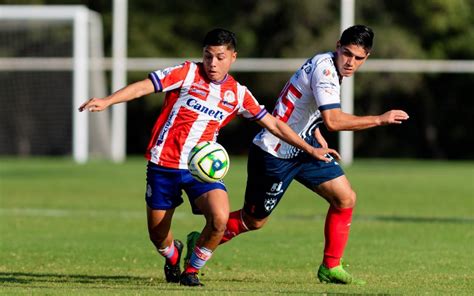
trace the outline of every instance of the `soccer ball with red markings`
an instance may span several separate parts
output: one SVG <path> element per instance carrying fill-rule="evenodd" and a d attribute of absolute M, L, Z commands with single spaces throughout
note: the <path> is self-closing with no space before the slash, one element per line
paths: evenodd
<path fill-rule="evenodd" d="M 193 177 L 198 180 L 205 183 L 213 183 L 222 180 L 228 172 L 230 163 L 229 157 L 224 147 L 216 142 L 206 141 L 197 144 L 191 151 L 188 157 L 188 168 Z"/>

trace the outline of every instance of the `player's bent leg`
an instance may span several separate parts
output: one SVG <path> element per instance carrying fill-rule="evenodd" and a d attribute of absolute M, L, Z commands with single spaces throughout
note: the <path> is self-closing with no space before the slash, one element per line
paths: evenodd
<path fill-rule="evenodd" d="M 268 219 L 268 217 L 261 219 L 255 218 L 245 213 L 245 209 L 241 209 L 230 213 L 229 217 L 224 234 L 220 243 L 221 244 L 225 243 L 237 236 L 243 233 L 250 231 L 257 230 L 263 227 Z"/>
<path fill-rule="evenodd" d="M 174 209 L 166 210 L 154 210 L 148 207 L 147 208 L 147 212 L 148 230 L 150 239 L 157 249 L 158 253 L 164 257 L 165 259 L 164 271 L 166 280 L 168 282 L 179 283 L 181 271 L 180 268 L 180 259 L 183 248 L 182 242 L 178 240 L 173 240 L 172 234 L 170 228 L 173 212 L 174 214 Z"/>
<path fill-rule="evenodd" d="M 218 245 L 226 228 L 229 216 L 229 204 L 227 192 L 219 189 L 215 189 L 208 192 L 196 199 L 195 203 L 204 215 L 206 220 L 206 224 L 201 233 L 201 235 L 197 242 L 197 245 L 205 247 L 213 251 Z"/>
<path fill-rule="evenodd" d="M 332 205 L 338 208 L 353 208 L 356 203 L 356 194 L 353 190 L 348 179 L 343 175 L 333 179 L 325 182 L 314 188 L 314 191 L 325 199 Z"/>
<path fill-rule="evenodd" d="M 349 236 L 351 222 L 353 209 L 356 201 L 356 194 L 352 189 L 349 182 L 345 176 L 341 176 L 332 180 L 323 183 L 314 190 L 329 202 L 330 206 L 326 217 L 325 226 L 325 244 L 323 262 L 318 271 L 318 277 L 321 282 L 349 284 L 358 282 L 361 283 L 361 281 L 355 279 L 342 268 L 341 261 Z"/>
<path fill-rule="evenodd" d="M 217 247 L 223 236 L 229 214 L 229 206 L 228 197 L 226 191 L 219 189 L 214 189 L 204 194 L 195 200 L 195 204 L 204 215 L 206 219 L 206 225 L 196 240 L 197 233 L 188 235 L 188 253 L 192 251 L 191 255 L 187 255 L 189 259 L 184 271 L 181 275 L 180 284 L 188 286 L 202 286 L 197 275 L 201 269 L 211 257 L 213 252 Z"/>
<path fill-rule="evenodd" d="M 272 211 L 275 209 L 292 180 L 298 169 L 294 162 L 280 159 L 264 151 L 259 147 L 253 144 L 250 149 L 248 157 L 247 168 L 247 180 L 245 194 L 245 200 L 243 208 L 230 214 L 225 233 L 221 243 L 225 243 L 240 234 L 250 231 L 259 229 L 263 227 Z"/>
<path fill-rule="evenodd" d="M 172 217 L 174 213 L 174 209 L 164 210 L 158 210 L 152 209 L 147 206 L 147 221 L 149 237 L 151 241 L 155 246 L 157 248 L 162 248 L 170 245 L 173 239 L 172 234 L 170 230 L 171 225 Z"/>
<path fill-rule="evenodd" d="M 242 212 L 242 216 L 244 224 L 245 224 L 249 231 L 257 230 L 260 229 L 265 225 L 269 218 L 268 216 L 263 218 L 257 218 L 252 216 L 248 214 L 243 210 Z"/>
<path fill-rule="evenodd" d="M 325 243 L 323 263 L 328 269 L 339 265 L 349 236 L 353 207 L 355 204 L 355 194 L 351 187 L 349 182 L 345 176 L 341 176 L 334 179 L 323 183 L 319 185 L 316 191 L 328 201 L 330 205 L 326 218 L 325 229 Z"/>

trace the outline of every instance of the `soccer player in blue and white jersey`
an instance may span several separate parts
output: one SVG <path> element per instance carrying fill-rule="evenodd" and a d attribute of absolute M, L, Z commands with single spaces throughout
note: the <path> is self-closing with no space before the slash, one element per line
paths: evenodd
<path fill-rule="evenodd" d="M 321 282 L 348 284 L 363 284 L 364 282 L 356 279 L 342 268 L 341 259 L 348 239 L 353 210 L 356 203 L 356 195 L 338 163 L 334 160 L 328 163 L 314 159 L 299 149 L 292 146 L 277 138 L 264 128 L 254 139 L 249 155 L 247 184 L 243 209 L 230 213 L 225 233 L 221 243 L 225 242 L 242 233 L 252 230 L 260 229 L 265 224 L 290 184 L 294 179 L 322 197 L 329 203 L 329 209 L 326 217 L 324 234 L 325 238 L 324 256 L 318 271 L 318 277 Z M 401 110 L 391 110 L 378 116 L 355 116 L 341 111 L 340 85 L 344 77 L 351 77 L 367 59 L 371 51 L 374 34 L 368 26 L 356 25 L 345 30 L 337 43 L 336 51 L 318 54 L 308 60 L 291 78 L 283 89 L 276 104 L 273 115 L 286 123 L 304 140 L 315 147 L 328 147 L 317 126 L 324 123 L 329 131 L 353 131 L 391 124 L 399 124 L 408 119 L 407 113 Z M 187 240 L 192 241 L 192 233 Z"/>

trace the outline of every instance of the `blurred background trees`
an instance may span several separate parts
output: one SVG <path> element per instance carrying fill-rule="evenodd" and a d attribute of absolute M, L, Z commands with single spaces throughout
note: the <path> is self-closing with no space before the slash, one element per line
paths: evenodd
<path fill-rule="evenodd" d="M 225 27 L 237 33 L 239 57 L 308 58 L 319 52 L 334 50 L 339 34 L 339 1 L 323 0 L 280 1 L 264 0 L 257 1 L 249 0 L 234 1 L 186 0 L 129 0 L 128 57 L 164 57 L 201 58 L 201 38 L 212 27 Z M 360 72 L 355 75 L 355 115 L 378 114 L 393 108 L 406 110 L 412 116 L 408 122 L 400 126 L 389 126 L 355 133 L 355 157 L 404 157 L 458 159 L 474 159 L 473 135 L 472 137 L 474 103 L 471 92 L 474 81 L 474 74 L 375 73 L 371 72 Z M 375 30 L 375 45 L 371 58 L 440 59 L 474 59 L 474 1 L 470 0 L 356 0 L 356 22 L 368 25 Z M 152 126 L 161 106 L 163 95 L 152 95 L 144 99 L 131 102 L 128 106 L 127 140 L 128 154 L 141 154 L 145 149 Z M 248 87 L 261 103 L 272 109 L 276 98 L 291 73 L 233 73 L 240 82 Z M 112 0 L 62 0 L 0 0 L 0 4 L 82 4 L 103 14 L 106 55 L 110 57 Z M 221 131 L 221 141 L 231 153 L 244 153 L 259 127 L 244 120 L 236 120 Z M 145 78 L 147 73 L 129 72 L 128 77 L 130 82 Z M 324 130 L 332 147 L 337 147 L 337 136 Z"/>

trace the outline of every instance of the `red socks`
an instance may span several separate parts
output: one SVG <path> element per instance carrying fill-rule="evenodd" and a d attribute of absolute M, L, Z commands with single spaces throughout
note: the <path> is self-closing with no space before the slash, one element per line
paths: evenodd
<path fill-rule="evenodd" d="M 225 232 L 220 244 L 222 244 L 230 240 L 234 237 L 249 230 L 244 223 L 242 219 L 242 210 L 238 210 L 231 213 L 230 213 Z"/>
<path fill-rule="evenodd" d="M 342 258 L 349 235 L 352 216 L 353 208 L 337 208 L 331 205 L 326 216 L 324 235 L 325 233 L 325 243 L 323 263 L 328 269 L 340 265 L 340 259 Z"/>

